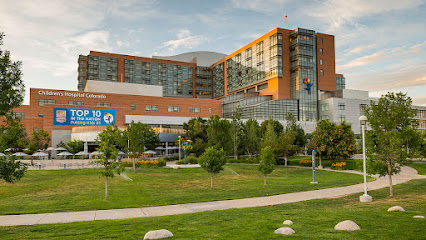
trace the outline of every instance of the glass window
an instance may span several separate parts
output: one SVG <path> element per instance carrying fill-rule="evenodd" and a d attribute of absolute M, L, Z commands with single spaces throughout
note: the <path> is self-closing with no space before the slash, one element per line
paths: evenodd
<path fill-rule="evenodd" d="M 158 111 L 158 105 L 146 105 L 146 111 Z"/>
<path fill-rule="evenodd" d="M 323 65 L 323 59 L 320 59 L 320 65 Z"/>
<path fill-rule="evenodd" d="M 345 115 L 339 115 L 339 121 L 341 122 L 345 121 Z"/>
<path fill-rule="evenodd" d="M 360 104 L 360 114 L 363 115 L 365 114 L 365 110 L 367 106 L 367 104 Z"/>
<path fill-rule="evenodd" d="M 268 83 L 266 83 L 264 84 L 258 85 L 257 89 L 258 91 L 263 90 L 268 88 Z"/>
<path fill-rule="evenodd" d="M 109 107 L 112 105 L 110 103 L 106 102 L 97 102 L 96 105 L 98 107 Z"/>
<path fill-rule="evenodd" d="M 329 109 L 329 104 L 327 103 L 323 103 L 325 104 L 321 104 L 321 111 L 328 111 Z"/>
<path fill-rule="evenodd" d="M 135 104 L 131 104 L 131 110 L 135 110 L 136 109 L 136 105 Z"/>
<path fill-rule="evenodd" d="M 71 105 L 83 106 L 84 104 L 84 102 L 82 101 L 69 101 L 68 104 Z"/>
<path fill-rule="evenodd" d="M 323 41 L 323 38 L 320 38 L 320 42 L 322 45 Z"/>
<path fill-rule="evenodd" d="M 12 117 L 16 119 L 16 118 L 20 119 L 24 119 L 25 114 L 23 113 L 17 112 L 13 112 L 13 113 Z"/>
<path fill-rule="evenodd" d="M 320 48 L 320 54 L 323 54 L 323 48 Z"/>
<path fill-rule="evenodd" d="M 180 112 L 180 107 L 178 106 L 168 106 L 168 112 Z"/>
<path fill-rule="evenodd" d="M 200 113 L 200 107 L 189 107 L 189 112 L 192 113 Z"/>
<path fill-rule="evenodd" d="M 212 113 L 212 108 L 209 108 L 209 113 Z"/>
<path fill-rule="evenodd" d="M 321 118 L 321 120 L 329 120 L 329 116 L 327 115 L 322 115 Z"/>
<path fill-rule="evenodd" d="M 33 127 L 33 131 L 38 132 L 39 132 L 39 128 L 35 127 Z"/>
<path fill-rule="evenodd" d="M 43 113 L 39 113 L 38 116 L 39 118 L 43 118 L 44 114 Z"/>
<path fill-rule="evenodd" d="M 320 75 L 324 75 L 324 72 L 322 68 L 320 71 Z"/>
<path fill-rule="evenodd" d="M 345 110 L 345 103 L 338 103 L 338 110 Z"/>
<path fill-rule="evenodd" d="M 39 106 L 44 106 L 46 104 L 56 104 L 56 100 L 48 99 L 39 99 Z"/>

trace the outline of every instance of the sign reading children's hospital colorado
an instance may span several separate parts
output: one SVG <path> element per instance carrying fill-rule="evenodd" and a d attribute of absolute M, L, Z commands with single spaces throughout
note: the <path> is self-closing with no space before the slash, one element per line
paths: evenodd
<path fill-rule="evenodd" d="M 116 111 L 114 110 L 90 109 L 72 108 L 53 108 L 54 113 L 53 114 L 54 119 L 53 122 L 54 125 L 68 125 L 89 126 L 106 126 L 115 123 L 116 119 Z"/>

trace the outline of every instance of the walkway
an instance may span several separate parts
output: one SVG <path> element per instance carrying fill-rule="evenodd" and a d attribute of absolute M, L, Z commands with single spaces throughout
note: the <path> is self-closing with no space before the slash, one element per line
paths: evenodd
<path fill-rule="evenodd" d="M 336 197 L 363 192 L 363 183 L 354 185 L 341 187 L 285 194 L 270 196 L 241 199 L 206 202 L 182 204 L 163 206 L 135 208 L 102 210 L 71 212 L 43 213 L 39 214 L 9 215 L 4 215 L 0 216 L 0 226 L 30 225 L 41 224 L 50 224 L 74 222 L 99 220 L 122 219 L 161 216 L 200 212 L 218 210 L 223 210 L 237 208 L 245 208 L 284 204 L 315 199 L 319 199 Z M 413 179 L 426 179 L 426 175 L 418 175 L 415 169 L 408 167 L 402 167 L 400 174 L 393 176 L 393 185 L 400 184 Z M 388 186 L 388 177 L 382 177 L 368 183 L 368 187 L 369 191 L 383 188 Z"/>

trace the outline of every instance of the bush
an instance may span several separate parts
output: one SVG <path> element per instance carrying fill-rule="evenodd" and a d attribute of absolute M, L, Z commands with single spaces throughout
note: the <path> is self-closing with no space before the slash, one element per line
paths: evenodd
<path fill-rule="evenodd" d="M 198 158 L 194 157 L 187 157 L 187 164 L 198 164 Z M 181 165 L 182 165 L 186 162 L 184 161 L 186 160 L 182 159 L 178 161 L 177 160 L 176 164 Z"/>
<path fill-rule="evenodd" d="M 122 167 L 133 167 L 133 165 L 132 161 L 121 161 L 120 164 Z"/>
<path fill-rule="evenodd" d="M 174 156 L 164 157 L 165 162 L 166 161 L 174 161 L 179 159 L 179 155 L 172 155 Z"/>
<path fill-rule="evenodd" d="M 299 160 L 299 165 L 304 166 L 311 167 L 312 165 L 312 160 L 301 160 L 300 162 Z"/>
<path fill-rule="evenodd" d="M 240 156 L 242 157 L 238 157 L 238 159 L 233 158 L 235 157 L 230 157 L 226 159 L 227 163 L 250 163 L 255 164 L 259 163 L 259 158 L 256 156 L 252 157 L 246 156 Z"/>
<path fill-rule="evenodd" d="M 166 162 L 167 163 L 164 159 L 160 158 L 156 161 L 158 161 L 158 167 L 162 167 L 166 166 Z"/>

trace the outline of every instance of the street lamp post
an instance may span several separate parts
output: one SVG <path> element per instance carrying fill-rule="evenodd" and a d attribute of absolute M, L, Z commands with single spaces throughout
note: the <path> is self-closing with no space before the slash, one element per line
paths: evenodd
<path fill-rule="evenodd" d="M 178 136 L 179 142 L 179 162 L 181 159 L 181 136 Z"/>
<path fill-rule="evenodd" d="M 367 187 L 366 168 L 366 156 L 365 137 L 365 128 L 367 120 L 368 120 L 366 116 L 360 116 L 359 119 L 362 129 L 362 141 L 363 159 L 363 166 L 364 184 L 364 195 L 360 196 L 360 202 L 372 202 L 372 197 L 367 194 Z"/>

